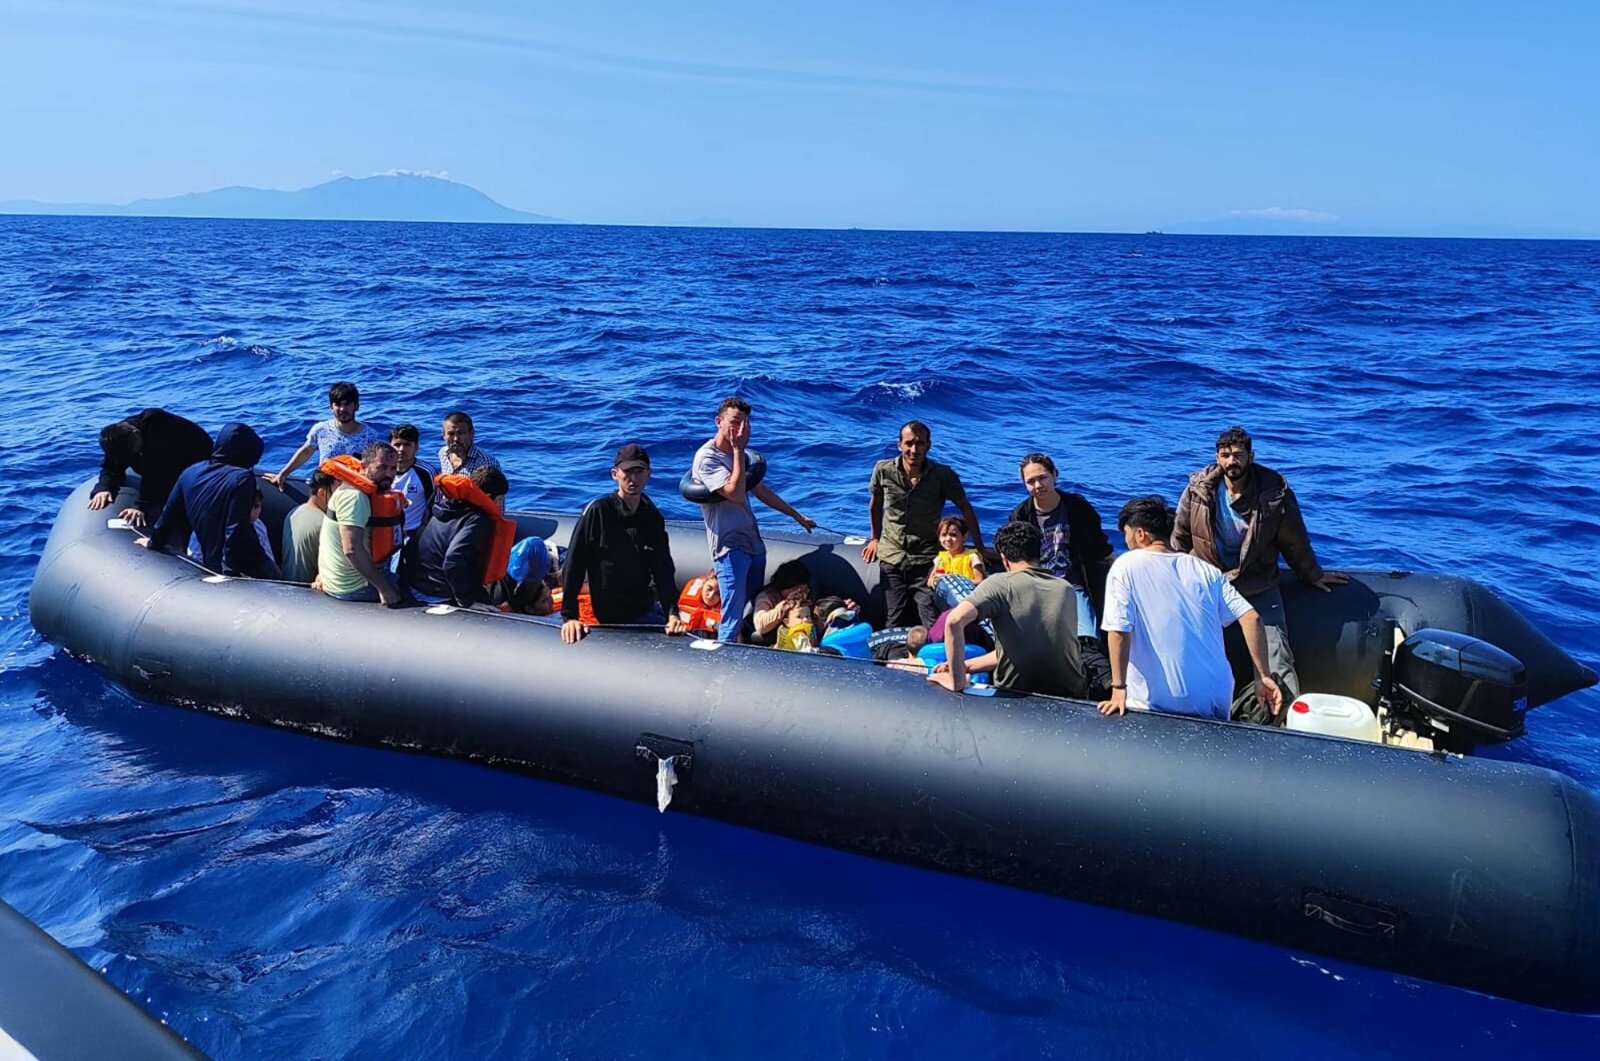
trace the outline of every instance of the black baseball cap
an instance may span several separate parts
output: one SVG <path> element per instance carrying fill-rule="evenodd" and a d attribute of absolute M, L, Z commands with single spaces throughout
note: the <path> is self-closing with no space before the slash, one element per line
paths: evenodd
<path fill-rule="evenodd" d="M 650 459 L 646 450 L 637 443 L 628 443 L 619 448 L 614 458 L 613 467 L 618 468 L 633 464 L 643 464 L 645 468 L 650 468 Z"/>

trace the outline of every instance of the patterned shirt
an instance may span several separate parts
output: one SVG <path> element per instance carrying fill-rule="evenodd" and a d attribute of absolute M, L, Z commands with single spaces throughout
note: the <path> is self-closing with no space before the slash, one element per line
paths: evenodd
<path fill-rule="evenodd" d="M 498 460 L 480 449 L 475 442 L 470 448 L 463 461 L 460 468 L 454 468 L 449 458 L 449 444 L 442 445 L 438 455 L 438 465 L 440 474 L 454 474 L 469 475 L 480 467 L 500 467 Z"/>
<path fill-rule="evenodd" d="M 334 456 L 351 455 L 360 458 L 368 445 L 375 442 L 388 443 L 388 437 L 365 423 L 358 424 L 358 430 L 348 434 L 340 431 L 336 420 L 329 419 L 315 422 L 308 432 L 306 443 L 318 447 L 318 465 Z"/>

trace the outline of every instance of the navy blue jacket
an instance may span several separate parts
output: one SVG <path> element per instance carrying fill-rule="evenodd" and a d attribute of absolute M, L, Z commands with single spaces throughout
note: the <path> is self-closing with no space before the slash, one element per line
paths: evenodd
<path fill-rule="evenodd" d="M 407 587 L 432 597 L 444 598 L 462 607 L 489 601 L 492 595 L 482 582 L 483 563 L 491 543 L 494 526 L 492 517 L 469 502 L 436 493 L 428 518 L 416 534 L 415 562 L 408 561 L 403 580 Z"/>
<path fill-rule="evenodd" d="M 151 533 L 149 548 L 163 549 L 172 544 L 179 552 L 187 548 L 191 532 L 199 543 L 205 568 L 226 574 L 275 579 L 281 576 L 273 558 L 264 551 L 250 517 L 258 487 L 253 467 L 264 451 L 263 440 L 247 425 L 232 422 L 220 429 L 210 460 L 187 468 L 178 478 L 164 508 Z"/>

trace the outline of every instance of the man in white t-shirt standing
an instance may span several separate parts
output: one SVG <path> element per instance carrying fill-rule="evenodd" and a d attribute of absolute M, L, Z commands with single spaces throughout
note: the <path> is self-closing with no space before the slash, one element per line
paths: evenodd
<path fill-rule="evenodd" d="M 1112 674 L 1111 697 L 1098 705 L 1102 714 L 1123 713 L 1128 707 L 1226 720 L 1230 717 L 1234 683 L 1223 640 L 1223 628 L 1238 620 L 1254 667 L 1256 697 L 1275 717 L 1281 708 L 1282 692 L 1269 674 L 1266 636 L 1259 615 L 1228 581 L 1222 570 L 1192 555 L 1168 548 L 1175 516 L 1162 497 L 1148 497 L 1129 500 L 1117 517 L 1129 551 L 1116 559 L 1107 576 L 1105 614 L 1101 625 L 1108 635 Z"/>

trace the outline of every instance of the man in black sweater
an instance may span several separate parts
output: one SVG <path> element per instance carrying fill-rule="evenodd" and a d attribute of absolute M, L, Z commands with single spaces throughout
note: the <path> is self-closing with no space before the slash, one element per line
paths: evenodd
<path fill-rule="evenodd" d="M 579 598 L 586 581 L 596 619 L 603 625 L 662 625 L 668 634 L 683 634 L 687 628 L 677 613 L 677 583 L 663 516 L 643 492 L 651 472 L 649 456 L 642 446 L 630 443 L 618 449 L 611 473 L 618 489 L 586 506 L 572 532 L 563 573 L 562 640 L 571 645 L 588 634 L 579 617 Z"/>
<path fill-rule="evenodd" d="M 125 472 L 130 467 L 140 476 L 139 495 L 135 504 L 119 512 L 118 516 L 134 527 L 143 527 L 160 514 L 180 474 L 191 465 L 209 460 L 213 449 L 213 439 L 203 428 L 187 419 L 158 408 L 150 408 L 104 428 L 100 432 L 99 443 L 104 455 L 99 477 L 88 505 L 90 510 L 101 510 L 112 504 L 125 482 Z"/>

